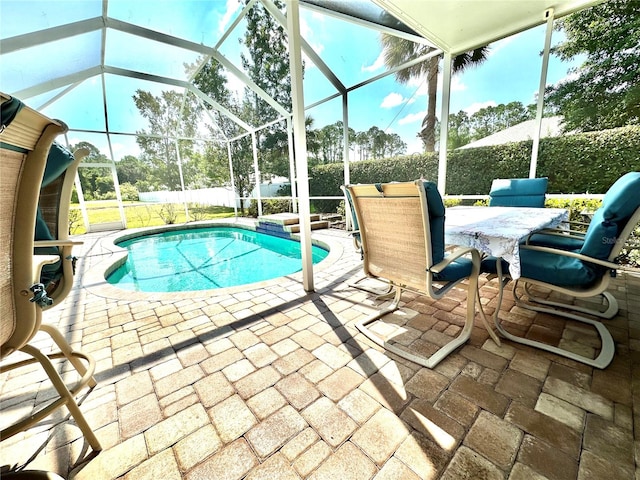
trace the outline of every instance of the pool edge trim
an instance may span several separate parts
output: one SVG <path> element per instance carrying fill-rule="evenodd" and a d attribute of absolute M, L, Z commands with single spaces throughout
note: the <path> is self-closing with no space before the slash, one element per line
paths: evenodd
<path fill-rule="evenodd" d="M 221 219 L 163 226 L 147 227 L 117 232 L 104 236 L 99 242 L 101 250 L 106 257 L 98 263 L 85 271 L 83 275 L 82 286 L 96 296 L 118 300 L 163 301 L 172 301 L 178 299 L 208 298 L 214 296 L 221 296 L 271 287 L 282 283 L 284 278 L 297 284 L 302 284 L 302 272 L 297 272 L 292 274 L 258 282 L 223 288 L 177 292 L 143 292 L 118 288 L 107 281 L 106 276 L 125 261 L 127 257 L 127 250 L 118 246 L 114 242 L 138 237 L 143 235 L 175 230 L 200 228 L 211 226 L 232 227 L 255 231 L 255 222 L 245 219 Z M 326 258 L 317 264 L 313 264 L 314 273 L 328 269 L 340 259 L 343 253 L 343 248 L 340 242 L 332 241 L 331 235 L 323 235 L 318 229 L 312 232 L 312 244 L 327 249 L 329 253 Z M 298 241 L 300 237 L 291 239 Z"/>

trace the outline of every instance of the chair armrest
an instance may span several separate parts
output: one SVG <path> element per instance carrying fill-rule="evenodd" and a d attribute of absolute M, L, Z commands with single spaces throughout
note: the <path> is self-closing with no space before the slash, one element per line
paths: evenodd
<path fill-rule="evenodd" d="M 33 255 L 32 272 L 32 277 L 37 284 L 40 280 L 41 271 L 44 265 L 53 264 L 60 260 L 60 256 L 56 255 Z"/>
<path fill-rule="evenodd" d="M 520 248 L 525 249 L 539 251 L 576 258 L 586 262 L 604 266 L 611 269 L 620 269 L 624 270 L 625 268 L 618 264 L 611 262 L 591 257 L 581 254 L 563 250 L 548 247 L 529 245 L 521 245 Z"/>
<path fill-rule="evenodd" d="M 450 251 L 450 254 L 445 257 L 442 261 L 437 264 L 430 267 L 429 271 L 433 273 L 439 273 L 447 267 L 451 263 L 458 258 L 462 256 L 467 254 L 471 254 L 473 262 L 479 264 L 479 252 L 474 248 L 466 247 L 464 248 L 456 248 Z"/>
<path fill-rule="evenodd" d="M 554 236 L 561 236 L 565 238 L 573 238 L 583 240 L 585 236 L 585 232 L 573 230 L 558 228 L 547 228 L 538 230 L 528 235 L 525 241 L 525 244 L 529 245 L 529 241 L 532 236 L 539 234 Z"/>
<path fill-rule="evenodd" d="M 65 240 L 57 240 L 40 240 L 34 241 L 34 247 L 55 247 L 74 246 L 83 245 L 83 242 L 79 241 Z"/>

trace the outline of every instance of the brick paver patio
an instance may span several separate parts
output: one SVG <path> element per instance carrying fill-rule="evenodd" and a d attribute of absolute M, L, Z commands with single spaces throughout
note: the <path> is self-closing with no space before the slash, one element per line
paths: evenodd
<path fill-rule="evenodd" d="M 470 341 L 431 371 L 387 353 L 358 333 L 353 325 L 383 301 L 347 285 L 361 276 L 361 261 L 350 240 L 342 231 L 326 230 L 313 235 L 333 246 L 330 258 L 315 274 L 316 293 L 305 294 L 297 275 L 247 288 L 175 294 L 143 294 L 121 291 L 103 282 L 104 262 L 113 258 L 104 234 L 83 236 L 76 288 L 63 304 L 45 313 L 44 321 L 56 323 L 74 346 L 92 354 L 96 360 L 98 386 L 89 393 L 81 392 L 82 409 L 105 449 L 94 456 L 75 424 L 61 413 L 0 444 L 0 465 L 5 469 L 46 469 L 68 478 L 97 480 L 116 479 L 311 479 L 316 480 L 519 479 L 640 479 L 640 275 L 618 275 L 611 288 L 621 307 L 618 317 L 606 322 L 616 341 L 616 357 L 607 370 L 599 370 L 544 352 L 505 341 L 499 348 L 478 325 Z M 404 307 L 377 328 L 408 348 L 431 352 L 445 336 L 456 335 L 464 319 L 465 291 L 457 290 L 439 302 L 412 294 L 403 295 Z M 29 412 L 53 393 L 52 387 L 36 368 L 18 375 L 0 377 L 2 423 Z M 535 316 L 516 308 L 508 296 L 500 313 L 516 327 L 535 325 L 541 335 L 558 339 L 585 352 L 594 347 L 590 330 L 540 314 Z M 495 304 L 496 287 L 482 280 L 481 298 L 490 313 Z"/>

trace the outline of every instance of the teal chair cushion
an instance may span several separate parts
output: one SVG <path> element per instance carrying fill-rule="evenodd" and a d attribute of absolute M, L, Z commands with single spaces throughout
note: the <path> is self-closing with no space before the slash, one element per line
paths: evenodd
<path fill-rule="evenodd" d="M 43 176 L 42 187 L 46 187 L 53 181 L 62 175 L 74 160 L 73 154 L 66 148 L 54 142 L 51 146 L 48 156 Z"/>
<path fill-rule="evenodd" d="M 445 206 L 435 183 L 426 181 L 423 184 L 425 190 L 428 207 L 431 240 L 432 256 L 432 260 L 434 264 L 441 262 L 445 257 L 445 241 L 444 236 L 445 214 Z M 450 282 L 459 280 L 470 276 L 472 271 L 473 265 L 472 260 L 465 258 L 458 258 L 452 262 L 443 270 L 439 273 L 434 273 L 432 278 L 436 281 Z"/>
<path fill-rule="evenodd" d="M 584 240 L 580 238 L 566 236 L 552 235 L 541 233 L 532 235 L 529 239 L 529 244 L 549 247 L 567 251 L 579 251 L 584 244 Z"/>
<path fill-rule="evenodd" d="M 485 256 L 481 261 L 480 272 L 483 273 L 493 274 L 497 274 L 497 262 L 498 258 L 494 256 Z M 503 275 L 508 275 L 509 271 L 509 263 L 503 259 L 500 259 L 502 270 Z"/>
<path fill-rule="evenodd" d="M 42 188 L 46 187 L 63 174 L 74 160 L 73 154 L 66 148 L 54 142 L 51 147 L 48 155 L 42 182 Z M 40 281 L 46 286 L 51 282 L 57 280 L 62 274 L 62 261 L 43 266 L 41 273 Z M 35 240 L 55 240 L 42 216 L 40 209 L 38 207 L 36 219 L 36 225 L 34 237 Z M 34 253 L 38 255 L 60 255 L 60 250 L 56 247 L 38 247 L 34 249 Z"/>
<path fill-rule="evenodd" d="M 506 206 L 531 207 L 540 208 L 544 207 L 546 190 L 548 185 L 548 178 L 542 177 L 543 178 L 501 179 L 497 179 L 493 181 L 490 193 L 490 199 L 489 206 Z"/>
<path fill-rule="evenodd" d="M 446 282 L 457 281 L 461 279 L 469 277 L 471 275 L 473 264 L 471 260 L 466 258 L 458 258 L 452 262 L 443 270 L 439 273 L 434 273 L 432 278 L 436 281 L 441 281 Z"/>
<path fill-rule="evenodd" d="M 552 284 L 557 286 L 572 287 L 588 287 L 595 283 L 602 275 L 601 269 L 592 264 L 587 263 L 575 258 L 550 253 L 531 250 L 520 250 L 521 270 L 521 275 L 524 277 Z"/>
<path fill-rule="evenodd" d="M 62 274 L 62 261 L 55 262 L 57 263 L 44 265 L 41 271 L 41 276 L 40 281 L 46 286 L 52 281 L 57 280 Z M 52 240 L 54 239 L 50 232 L 50 231 L 41 215 L 40 209 L 37 210 L 36 225 L 35 240 Z M 38 247 L 33 250 L 36 255 L 60 255 L 60 250 L 56 247 Z"/>
<path fill-rule="evenodd" d="M 626 222 L 640 205 L 640 172 L 629 172 L 618 179 L 609 189 L 603 198 L 602 207 L 604 210 L 604 218 L 614 222 Z"/>
<path fill-rule="evenodd" d="M 0 124 L 5 127 L 8 127 L 12 122 L 23 107 L 24 105 L 20 100 L 14 97 L 12 97 L 0 105 Z"/>
<path fill-rule="evenodd" d="M 604 260 L 608 259 L 612 249 L 617 239 L 619 228 L 617 224 L 604 218 L 605 210 L 601 207 L 595 213 L 590 223 L 584 238 L 584 243 L 580 250 L 580 253 L 587 256 Z"/>
<path fill-rule="evenodd" d="M 602 205 L 595 213 L 590 223 L 585 236 L 585 240 L 580 252 L 585 255 L 605 260 L 608 258 L 619 236 L 629 219 L 640 205 L 640 172 L 629 172 L 621 177 L 612 185 L 603 198 Z"/>
<path fill-rule="evenodd" d="M 430 228 L 432 256 L 432 260 L 435 265 L 444 259 L 445 247 L 445 238 L 444 234 L 445 216 L 445 207 L 441 196 L 435 183 L 431 182 L 423 182 L 427 200 Z"/>

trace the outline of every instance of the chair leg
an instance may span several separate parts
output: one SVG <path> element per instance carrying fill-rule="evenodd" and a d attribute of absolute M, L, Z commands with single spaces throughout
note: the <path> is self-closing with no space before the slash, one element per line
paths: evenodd
<path fill-rule="evenodd" d="M 594 326 L 597 331 L 601 341 L 601 349 L 599 355 L 594 359 L 557 347 L 533 340 L 513 335 L 505 330 L 501 325 L 497 315 L 494 318 L 496 327 L 502 336 L 512 341 L 548 351 L 597 368 L 603 369 L 607 367 L 611 362 L 615 353 L 615 344 L 611 334 L 603 324 L 599 321 L 568 312 L 560 311 L 556 309 L 536 306 L 524 302 L 516 290 L 519 281 L 515 281 L 513 288 L 514 298 L 517 306 L 529 310 L 540 312 L 548 313 L 561 316 Z"/>
<path fill-rule="evenodd" d="M 370 277 L 364 276 L 354 282 L 349 284 L 349 287 L 355 288 L 377 296 L 377 299 L 381 299 L 390 298 L 394 293 L 394 288 L 392 284 L 387 284 L 386 290 L 367 287 L 358 284 L 365 280 L 370 279 Z"/>
<path fill-rule="evenodd" d="M 57 328 L 46 324 L 41 324 L 40 329 L 50 335 L 64 356 L 76 369 L 80 376 L 84 376 L 88 370 L 95 371 L 95 364 L 92 358 L 88 357 L 89 364 L 89 368 L 85 367 L 85 364 L 81 361 L 76 352 L 74 352 Z M 91 377 L 86 385 L 92 388 L 98 384 L 92 374 Z"/>
<path fill-rule="evenodd" d="M 59 408 L 66 406 L 89 444 L 94 451 L 102 450 L 100 443 L 86 420 L 74 398 L 77 393 L 93 379 L 92 375 L 94 370 L 95 364 L 91 358 L 80 352 L 73 352 L 72 355 L 75 359 L 74 363 L 80 362 L 81 357 L 90 364 L 88 368 L 82 367 L 81 379 L 71 388 L 68 387 L 52 363 L 51 359 L 68 357 L 61 352 L 47 355 L 31 345 L 25 345 L 20 350 L 31 356 L 33 360 L 26 360 L 4 367 L 9 370 L 37 362 L 41 365 L 58 393 L 59 398 L 38 411 L 8 427 L 0 432 L 0 438 L 5 439 L 25 430 L 46 417 Z"/>
<path fill-rule="evenodd" d="M 528 284 L 525 284 L 523 288 L 531 301 L 539 304 L 568 309 L 594 316 L 607 319 L 611 319 L 618 313 L 619 309 L 618 302 L 612 294 L 606 291 L 599 294 L 601 298 L 601 304 L 606 308 L 602 310 L 585 307 L 560 302 L 556 302 L 540 298 L 531 292 Z M 549 310 L 540 310 L 544 312 Z"/>

